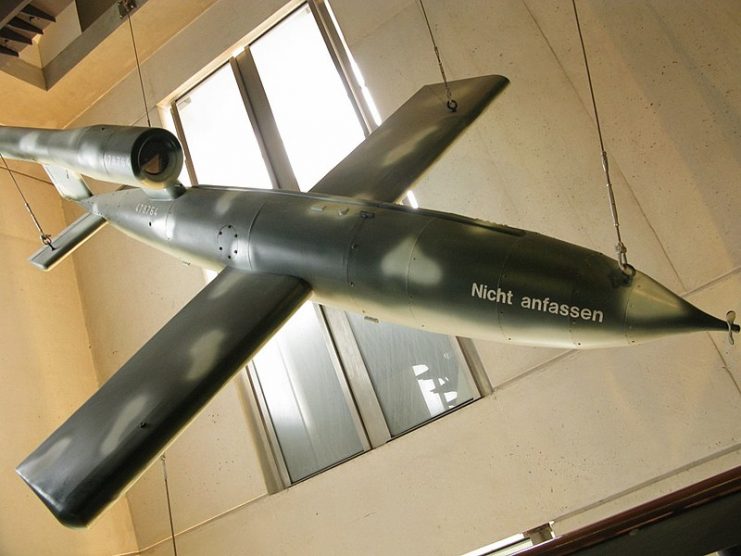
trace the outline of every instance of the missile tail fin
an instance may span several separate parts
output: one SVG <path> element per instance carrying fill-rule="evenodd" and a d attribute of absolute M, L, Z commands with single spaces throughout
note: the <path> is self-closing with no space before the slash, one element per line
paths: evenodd
<path fill-rule="evenodd" d="M 50 270 L 72 253 L 104 225 L 107 221 L 103 217 L 88 213 L 84 215 L 71 224 L 60 233 L 31 256 L 28 261 L 41 270 L 46 271 Z"/>

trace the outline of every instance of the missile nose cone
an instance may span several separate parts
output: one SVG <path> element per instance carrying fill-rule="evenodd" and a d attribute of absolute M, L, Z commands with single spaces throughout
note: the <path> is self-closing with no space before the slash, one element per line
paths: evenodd
<path fill-rule="evenodd" d="M 625 322 L 626 335 L 630 343 L 637 343 L 668 334 L 702 331 L 729 331 L 729 326 L 735 331 L 738 326 L 710 315 L 697 308 L 642 272 L 636 272 L 631 285 L 630 295 L 626 309 Z"/>

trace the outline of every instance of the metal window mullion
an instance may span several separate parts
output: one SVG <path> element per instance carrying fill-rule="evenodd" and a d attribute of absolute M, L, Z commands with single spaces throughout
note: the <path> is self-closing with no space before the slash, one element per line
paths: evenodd
<path fill-rule="evenodd" d="M 189 148 L 186 135 L 184 131 L 176 101 L 171 106 L 170 111 L 175 129 L 182 146 L 184 155 L 184 161 L 187 173 L 192 185 L 198 185 L 197 175 Z"/>
<path fill-rule="evenodd" d="M 342 39 L 324 0 L 310 0 L 308 4 L 327 47 L 331 57 L 346 89 L 349 97 L 363 128 L 366 137 L 378 127 L 376 123 L 353 68 L 344 43 Z"/>
<path fill-rule="evenodd" d="M 294 400 L 298 413 L 301 425 L 306 434 L 311 452 L 309 453 L 313 458 L 312 462 L 312 467 L 320 467 L 320 457 L 317 451 L 317 447 L 314 441 L 317 435 L 310 419 L 306 419 L 310 412 L 311 406 L 306 401 L 303 395 L 304 391 L 295 381 L 296 380 L 290 364 L 286 361 L 286 357 L 284 351 L 278 341 L 279 347 L 278 351 L 281 359 L 281 364 L 286 372 L 286 378 L 290 388 L 290 397 Z M 285 462 L 285 457 L 279 436 L 278 442 Z M 274 425 L 274 419 L 271 411 L 270 416 L 270 420 Z M 290 482 L 295 483 L 293 476 Z M 288 392 L 282 392 L 284 396 Z M 259 373 L 256 374 L 259 380 Z M 307 450 L 306 455 L 310 455 Z"/>
<path fill-rule="evenodd" d="M 258 406 L 264 430 L 266 434 L 269 446 L 273 455 L 273 461 L 276 465 L 279 476 L 284 488 L 289 487 L 292 483 L 290 475 L 287 466 L 273 422 L 269 407 L 263 391 L 255 365 L 251 361 L 247 367 L 253 394 Z"/>
<path fill-rule="evenodd" d="M 320 323 L 320 328 L 332 362 L 344 399 L 352 418 L 353 424 L 363 447 L 363 451 L 367 451 L 372 448 L 362 418 L 356 405 L 345 374 L 344 369 L 339 357 L 337 349 L 333 340 L 327 319 L 325 313 L 328 309 L 318 304 L 313 304 L 318 319 Z"/>
<path fill-rule="evenodd" d="M 255 366 L 250 362 L 237 375 L 236 384 L 247 424 L 254 436 L 254 442 L 261 447 L 257 452 L 268 493 L 272 494 L 289 487 L 290 483 L 286 481 L 288 474 L 285 464 L 280 453 L 276 451 L 274 444 L 275 440 L 270 438 L 270 430 L 275 435 L 274 429 L 266 423 L 260 399 L 264 405 L 265 401 L 259 382 L 251 376 Z"/>
<path fill-rule="evenodd" d="M 235 75 L 241 77 L 242 93 L 247 99 L 255 119 L 254 124 L 256 133 L 260 136 L 261 148 L 269 161 L 279 189 L 299 191 L 300 190 L 287 153 L 281 137 L 255 62 L 249 47 L 248 47 L 234 59 L 237 71 Z"/>
<path fill-rule="evenodd" d="M 258 119 L 251 101 L 247 93 L 247 89 L 244 78 L 236 58 L 232 57 L 229 62 L 236 83 L 239 91 L 249 120 L 268 173 L 273 188 L 281 189 L 279 180 L 274 167 L 264 138 L 260 130 Z"/>
<path fill-rule="evenodd" d="M 339 310 L 325 307 L 324 311 L 332 339 L 342 361 L 347 380 L 371 445 L 374 449 L 386 443 L 391 439 L 391 434 L 374 388 L 349 322 L 344 312 Z"/>
<path fill-rule="evenodd" d="M 474 399 L 485 397 L 493 393 L 493 387 L 486 372 L 485 367 L 478 354 L 473 340 L 469 338 L 457 337 L 451 337 L 463 359 L 466 369 L 466 377 L 472 387 L 472 391 L 475 392 Z"/>

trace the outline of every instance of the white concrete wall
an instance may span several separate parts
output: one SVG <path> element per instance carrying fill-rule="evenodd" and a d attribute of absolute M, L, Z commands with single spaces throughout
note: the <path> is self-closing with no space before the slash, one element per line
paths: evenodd
<path fill-rule="evenodd" d="M 74 268 L 70 261 L 62 263 L 53 273 L 44 273 L 31 266 L 25 259 L 41 246 L 38 235 L 7 171 L 0 167 L 0 258 L 3 270 L 0 274 L 0 370 L 3 376 L 0 391 L 0 554 L 9 556 L 96 555 L 120 553 L 135 550 L 137 545 L 126 499 L 119 501 L 88 530 L 73 530 L 62 527 L 41 502 L 14 472 L 15 467 L 96 390 L 98 383 L 93 366 Z M 60 199 L 44 174 L 37 166 L 9 161 L 18 182 L 46 231 L 59 231 L 65 226 Z"/>
<path fill-rule="evenodd" d="M 552 520 L 561 533 L 741 463 L 741 357 L 721 335 L 695 334 L 631 348 L 583 352 L 521 348 L 477 341 L 494 394 L 428 426 L 276 495 L 268 495 L 253 421 L 246 411 L 239 380 L 226 388 L 169 450 L 167 460 L 179 554 L 455 554 Z M 584 1 L 579 2 L 630 261 L 710 312 L 721 316 L 741 300 L 741 202 L 738 195 L 741 96 L 738 40 L 741 16 L 734 1 Z M 495 72 L 509 76 L 513 84 L 423 179 L 417 193 L 420 204 L 535 230 L 609 253 L 614 241 L 599 159 L 599 150 L 569 0 L 426 0 L 426 4 L 450 79 Z M 107 377 L 201 286 L 199 273 L 109 230 L 88 244 L 76 259 L 95 365 L 102 378 Z M 384 115 L 388 115 L 423 84 L 440 80 L 417 2 L 337 0 L 332 4 L 351 48 Z M 250 2 L 219 0 L 143 64 L 148 98 L 164 99 L 281 7 L 281 0 Z M 162 479 L 159 463 L 127 495 L 139 545 L 149 555 L 171 553 Z M 136 78 L 130 73 L 75 123 L 134 123 L 142 116 Z"/>

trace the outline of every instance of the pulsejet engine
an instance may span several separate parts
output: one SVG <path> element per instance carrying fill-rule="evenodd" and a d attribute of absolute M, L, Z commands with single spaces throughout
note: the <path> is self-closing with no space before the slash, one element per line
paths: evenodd
<path fill-rule="evenodd" d="M 375 318 L 436 332 L 527 345 L 580 349 L 624 346 L 682 332 L 740 331 L 730 315 L 726 321 L 706 314 L 640 271 L 628 271 L 601 253 L 532 232 L 451 214 L 396 205 L 416 179 L 509 83 L 503 76 L 486 76 L 449 83 L 459 109 L 447 111 L 443 84 L 424 87 L 308 192 L 196 186 L 186 189 L 177 182 L 184 156 L 175 137 L 165 130 L 104 126 L 65 131 L 0 128 L 0 151 L 6 157 L 42 162 L 60 193 L 88 211 L 30 259 L 43 270 L 52 268 L 107 222 L 125 233 L 188 262 L 219 270 L 220 274 L 150 340 L 74 414 L 18 467 L 18 472 L 63 524 L 75 526 L 87 525 L 131 484 L 230 377 L 234 375 L 307 298 Z M 112 193 L 92 195 L 82 175 L 131 186 Z"/>
<path fill-rule="evenodd" d="M 53 174 L 62 169 L 67 175 L 86 176 L 109 182 L 157 190 L 164 189 L 178 183 L 178 176 L 183 164 L 182 150 L 175 136 L 163 129 L 122 126 L 93 126 L 70 130 L 48 130 L 2 127 L 0 133 L 3 157 L 42 163 Z M 52 174 L 55 185 L 57 181 Z"/>

